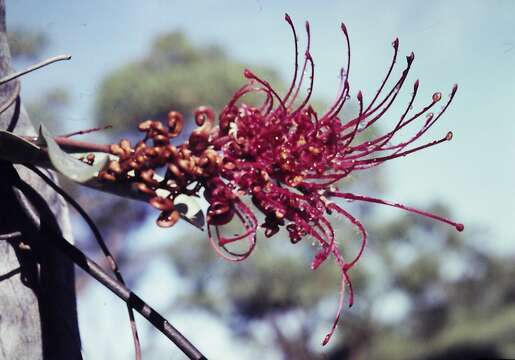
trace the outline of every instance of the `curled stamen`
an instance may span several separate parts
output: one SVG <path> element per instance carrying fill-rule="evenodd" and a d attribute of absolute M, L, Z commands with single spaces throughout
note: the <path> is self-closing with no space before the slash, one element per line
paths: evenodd
<path fill-rule="evenodd" d="M 276 92 L 268 82 L 258 77 L 248 69 L 245 69 L 244 74 L 245 78 L 252 79 L 258 82 L 264 86 L 267 90 L 277 98 L 281 106 L 281 108 L 285 113 L 286 111 L 286 106 L 282 100 L 282 99 Z"/>
<path fill-rule="evenodd" d="M 293 22 L 288 14 L 285 14 L 285 20 L 289 25 L 292 31 L 294 40 L 295 52 L 295 57 L 294 76 L 289 89 L 285 96 L 284 95 L 283 102 L 286 104 L 295 86 L 298 74 L 298 40 L 295 28 L 293 24 Z"/>
<path fill-rule="evenodd" d="M 307 55 L 310 53 L 311 38 L 310 31 L 310 27 L 309 22 L 306 21 L 305 26 L 306 33 L 307 37 L 307 43 L 305 53 L 305 60 L 302 67 L 300 79 L 293 96 L 287 105 L 289 108 L 294 103 L 297 97 L 303 82 L 304 77 L 306 70 L 308 59 Z"/>
<path fill-rule="evenodd" d="M 460 232 L 464 230 L 464 224 L 454 222 L 444 217 L 414 208 L 403 205 L 404 204 L 395 203 L 380 199 L 366 196 L 349 193 L 340 193 L 329 191 L 325 194 L 328 196 L 338 197 L 346 199 L 377 203 L 397 208 L 420 215 L 449 224 L 456 228 Z"/>

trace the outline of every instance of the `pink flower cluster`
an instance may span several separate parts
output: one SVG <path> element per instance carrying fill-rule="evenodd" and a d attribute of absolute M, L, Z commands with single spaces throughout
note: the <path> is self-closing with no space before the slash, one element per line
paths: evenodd
<path fill-rule="evenodd" d="M 265 236 L 271 237 L 284 226 L 293 244 L 308 236 L 317 242 L 318 247 L 310 266 L 315 269 L 332 256 L 341 272 L 340 296 L 334 323 L 322 343 L 327 344 L 335 330 L 343 306 L 345 289 L 349 288 L 348 305 L 353 305 L 353 292 L 349 272 L 359 260 L 365 248 L 367 235 L 362 223 L 332 199 L 340 199 L 377 203 L 398 208 L 447 223 L 462 231 L 463 225 L 434 214 L 384 200 L 337 190 L 337 183 L 353 172 L 370 169 L 389 160 L 405 156 L 451 139 L 451 132 L 441 139 L 418 145 L 413 144 L 426 133 L 444 113 L 454 98 L 458 86 L 453 87 L 448 99 L 437 113 L 430 112 L 443 99 L 440 92 L 434 93 L 430 102 L 419 110 L 412 110 L 419 86 L 419 80 L 414 82 L 411 96 L 394 127 L 385 133 L 365 141 L 360 134 L 377 123 L 393 104 L 405 83 L 414 58 L 413 53 L 406 57 L 406 65 L 399 78 L 391 81 L 392 71 L 397 60 L 399 43 L 396 38 L 393 43 L 394 55 L 385 77 L 370 101 L 366 105 L 362 92 L 357 92 L 358 113 L 354 118 L 342 120 L 339 113 L 350 98 L 349 74 L 351 55 L 349 38 L 345 24 L 340 25 L 347 50 L 347 64 L 341 72 L 341 87 L 334 102 L 325 113 L 319 114 L 308 104 L 313 90 L 314 64 L 310 51 L 310 27 L 306 22 L 307 46 L 300 66 L 297 34 L 291 18 L 286 14 L 285 19 L 291 27 L 295 44 L 295 70 L 292 82 L 285 95 L 280 96 L 268 82 L 248 70 L 244 74 L 249 81 L 234 94 L 219 116 L 219 124 L 215 125 L 215 113 L 203 106 L 194 113 L 198 126 L 183 145 L 175 146 L 169 142 L 182 131 L 183 118 L 178 112 L 170 112 L 167 127 L 156 121 L 145 121 L 138 127 L 146 136 L 133 149 L 127 140 L 111 146 L 112 152 L 119 155 L 121 161 L 112 163 L 101 177 L 111 181 L 124 181 L 132 171 L 138 179 L 137 188 L 151 197 L 150 204 L 162 211 L 158 221 L 159 226 L 171 226 L 179 219 L 174 204 L 174 197 L 182 193 L 196 195 L 203 187 L 205 199 L 209 202 L 207 218 L 210 243 L 218 254 L 231 261 L 242 261 L 250 255 L 255 247 L 258 222 L 254 208 L 264 215 L 263 227 Z M 337 243 L 335 234 L 328 217 L 336 213 L 347 219 L 360 232 L 359 251 L 353 255 L 344 253 Z M 222 227 L 234 220 L 240 221 L 243 229 L 239 235 L 225 236 Z M 244 96 L 258 93 L 265 99 L 259 106 L 245 105 Z M 163 166 L 167 169 L 164 181 L 154 180 L 155 169 Z M 407 130 L 409 126 L 417 131 L 399 141 L 396 135 Z M 168 198 L 163 198 L 156 194 L 159 188 L 168 190 Z M 307 95 L 301 99 L 303 84 L 307 90 Z M 246 245 L 238 250 L 236 243 Z"/>
<path fill-rule="evenodd" d="M 293 32 L 296 50 L 295 73 L 289 89 L 284 96 L 280 96 L 269 83 L 247 70 L 244 75 L 250 81 L 236 92 L 221 114 L 218 133 L 210 141 L 221 155 L 224 164 L 217 179 L 210 182 L 206 190 L 206 197 L 210 203 L 208 223 L 215 227 L 215 236 L 210 230 L 210 240 L 217 251 L 229 260 L 242 261 L 252 252 L 256 241 L 257 220 L 252 211 L 241 200 L 242 195 L 251 197 L 253 205 L 266 216 L 262 226 L 267 237 L 274 235 L 284 225 L 293 244 L 308 234 L 318 242 L 319 248 L 312 261 L 311 268 L 316 270 L 331 254 L 341 270 L 342 276 L 339 304 L 335 321 L 323 344 L 328 342 L 337 324 L 343 303 L 345 284 L 349 289 L 348 305 L 353 303 L 352 284 L 347 272 L 359 261 L 365 247 L 367 235 L 361 222 L 331 199 L 336 198 L 378 203 L 395 207 L 451 224 L 460 232 L 464 226 L 439 216 L 398 204 L 370 197 L 337 191 L 334 185 L 353 172 L 372 168 L 392 159 L 398 158 L 451 139 L 451 132 L 441 139 L 417 146 L 410 146 L 417 140 L 441 117 L 451 102 L 457 90 L 456 84 L 442 109 L 436 114 L 430 111 L 443 97 L 438 91 L 424 108 L 410 114 L 419 86 L 419 80 L 415 81 L 411 98 L 393 129 L 377 137 L 359 142 L 357 135 L 374 125 L 388 111 L 405 82 L 414 58 L 413 52 L 406 58 L 407 64 L 401 75 L 390 88 L 386 87 L 397 59 L 399 40 L 393 42 L 394 53 L 393 59 L 385 77 L 371 101 L 365 105 L 361 91 L 356 96 L 360 111 L 356 117 L 343 121 L 339 117 L 340 111 L 349 98 L 350 43 L 346 27 L 342 23 L 341 28 L 347 47 L 347 64 L 341 73 L 341 89 L 335 101 L 324 114 L 320 115 L 308 104 L 313 89 L 314 63 L 310 53 L 310 27 L 306 22 L 307 44 L 299 76 L 297 35 L 291 19 L 287 14 L 285 18 Z M 359 252 L 345 259 L 335 240 L 335 234 L 327 216 L 334 212 L 339 213 L 358 229 L 361 235 Z M 245 229 L 242 234 L 231 238 L 221 236 L 219 226 L 229 222 L 235 215 L 240 219 Z M 413 122 L 419 122 L 417 131 L 408 139 L 395 143 L 395 135 Z M 249 106 L 240 100 L 249 93 L 262 93 L 265 99 L 260 107 Z M 246 252 L 236 253 L 228 249 L 227 244 L 245 239 L 250 243 Z M 302 85 L 306 78 L 309 73 L 306 98 L 299 99 Z"/>

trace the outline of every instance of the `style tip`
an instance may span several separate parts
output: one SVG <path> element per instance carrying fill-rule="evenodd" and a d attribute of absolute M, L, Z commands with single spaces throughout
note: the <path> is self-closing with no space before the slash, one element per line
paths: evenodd
<path fill-rule="evenodd" d="M 346 26 L 342 21 L 341 26 L 341 30 L 345 33 L 343 34 L 348 35 L 347 28 Z"/>

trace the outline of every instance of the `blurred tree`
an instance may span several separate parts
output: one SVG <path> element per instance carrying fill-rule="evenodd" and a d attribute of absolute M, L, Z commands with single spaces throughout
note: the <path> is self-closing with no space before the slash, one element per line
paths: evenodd
<path fill-rule="evenodd" d="M 26 29 L 18 28 L 8 33 L 8 41 L 11 51 L 12 56 L 14 61 L 21 60 L 33 60 L 37 59 L 48 44 L 48 37 L 44 33 L 31 31 Z"/>
<path fill-rule="evenodd" d="M 63 110 L 70 104 L 70 96 L 68 91 L 64 88 L 56 87 L 43 94 L 39 97 L 29 102 L 27 106 L 27 111 L 33 115 L 33 123 L 36 128 L 42 123 L 49 128 L 52 133 L 58 134 L 63 131 L 62 121 L 59 121 L 62 117 Z"/>
<path fill-rule="evenodd" d="M 130 62 L 107 76 L 102 85 L 97 97 L 97 120 L 99 125 L 111 124 L 121 131 L 132 129 L 140 122 L 148 118 L 164 120 L 170 110 L 179 111 L 186 115 L 192 113 L 199 105 L 208 105 L 219 111 L 227 103 L 234 91 L 244 83 L 243 73 L 244 65 L 228 57 L 222 48 L 215 46 L 195 47 L 181 32 L 172 32 L 158 37 L 154 42 L 148 54 L 138 61 Z M 256 71 L 275 84 L 279 82 L 276 73 L 268 68 L 257 67 Z"/>

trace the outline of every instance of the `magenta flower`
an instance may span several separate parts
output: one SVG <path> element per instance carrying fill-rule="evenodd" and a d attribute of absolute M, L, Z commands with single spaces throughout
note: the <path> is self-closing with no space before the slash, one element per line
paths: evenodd
<path fill-rule="evenodd" d="M 309 105 L 314 79 L 314 63 L 310 53 L 310 28 L 306 22 L 307 44 L 302 67 L 299 63 L 296 31 L 289 16 L 285 14 L 285 19 L 291 27 L 295 43 L 295 70 L 292 82 L 286 94 L 281 96 L 267 82 L 248 70 L 243 74 L 250 81 L 236 92 L 219 116 L 219 125 L 215 127 L 215 116 L 212 110 L 202 106 L 196 111 L 195 118 L 199 128 L 192 133 L 188 142 L 176 147 L 169 144 L 169 139 L 178 135 L 182 128 L 182 116 L 174 111 L 169 114 L 168 129 L 158 122 L 148 121 L 140 124 L 140 130 L 146 132 L 145 138 L 133 150 L 127 142 L 112 146 L 112 152 L 120 156 L 120 164 L 111 164 L 108 172 L 101 175 L 107 180 L 122 179 L 132 169 L 140 180 L 137 188 L 151 197 L 150 204 L 162 211 L 158 221 L 159 226 L 172 226 L 179 217 L 172 200 L 180 193 L 196 194 L 204 187 L 204 196 L 210 205 L 207 214 L 209 240 L 216 252 L 230 261 L 242 261 L 250 255 L 255 247 L 258 222 L 254 212 L 242 199 L 251 198 L 253 206 L 266 216 L 262 226 L 266 237 L 274 236 L 282 226 L 286 228 L 292 243 L 297 243 L 308 234 L 320 245 L 310 265 L 315 270 L 332 255 L 341 272 L 340 295 L 335 319 L 322 344 L 327 344 L 335 330 L 342 309 L 345 289 L 349 289 L 348 306 L 353 305 L 353 292 L 349 272 L 361 258 L 366 245 L 367 233 L 360 221 L 331 199 L 337 198 L 376 203 L 394 207 L 447 223 L 462 231 L 463 225 L 440 216 L 400 204 L 362 195 L 337 191 L 336 183 L 354 172 L 368 169 L 452 139 L 451 131 L 445 137 L 420 145 L 413 145 L 444 113 L 454 98 L 457 88 L 455 84 L 448 99 L 439 112 L 435 114 L 431 111 L 442 98 L 441 92 L 434 93 L 430 102 L 419 111 L 412 111 L 412 105 L 418 92 L 419 80 L 414 82 L 411 97 L 394 128 L 378 137 L 359 142 L 357 135 L 374 125 L 385 114 L 396 99 L 405 82 L 414 59 L 413 53 L 406 57 L 406 67 L 391 87 L 387 87 L 398 53 L 399 39 L 393 41 L 394 54 L 386 75 L 372 99 L 366 105 L 360 90 L 356 96 L 359 107 L 359 114 L 351 119 L 340 119 L 339 113 L 350 97 L 349 75 L 351 54 L 349 37 L 344 23 L 341 28 L 347 49 L 347 65 L 341 72 L 341 87 L 335 100 L 326 112 L 320 115 Z M 346 218 L 360 233 L 360 246 L 357 254 L 347 254 L 336 244 L 334 231 L 327 216 L 335 212 Z M 230 237 L 222 236 L 221 227 L 236 218 L 244 226 L 241 234 Z M 259 106 L 247 106 L 242 98 L 251 93 L 264 94 L 264 102 Z M 418 130 L 407 139 L 396 142 L 396 135 L 407 128 L 411 124 L 418 124 Z M 159 182 L 154 179 L 154 168 L 167 165 L 166 180 Z M 237 252 L 229 245 L 238 242 L 246 242 L 245 251 Z M 299 98 L 300 88 L 308 80 L 306 98 Z M 166 199 L 155 194 L 160 187 L 170 192 Z M 153 147 L 146 143 L 150 139 L 154 142 Z"/>
<path fill-rule="evenodd" d="M 308 234 L 318 241 L 320 247 L 311 264 L 312 270 L 317 268 L 332 254 L 342 273 L 340 299 L 336 318 L 330 331 L 322 343 L 327 344 L 335 328 L 342 308 L 345 283 L 349 288 L 349 307 L 353 302 L 352 286 L 348 273 L 361 257 L 366 243 L 367 234 L 360 221 L 330 199 L 337 198 L 378 203 L 399 208 L 451 224 L 461 231 L 463 226 L 442 217 L 402 205 L 370 197 L 337 191 L 333 185 L 353 172 L 372 168 L 392 159 L 404 156 L 451 139 L 452 133 L 439 140 L 410 148 L 444 113 L 456 93 L 457 85 L 453 87 L 449 99 L 437 115 L 429 112 L 442 98 L 441 92 L 435 93 L 430 103 L 419 111 L 408 116 L 419 87 L 418 79 L 414 84 L 411 98 L 395 127 L 384 135 L 356 144 L 356 136 L 377 122 L 393 103 L 405 81 L 414 58 L 413 52 L 407 58 L 407 64 L 401 76 L 389 90 L 385 88 L 397 58 L 399 41 L 393 41 L 394 56 L 387 73 L 373 99 L 365 106 L 361 92 L 356 93 L 360 112 L 355 118 L 344 121 L 337 116 L 349 97 L 350 44 L 346 27 L 342 23 L 341 28 L 347 47 L 347 65 L 341 76 L 341 90 L 331 107 L 323 115 L 318 115 L 308 103 L 312 92 L 314 73 L 314 63 L 310 53 L 310 31 L 308 22 L 306 28 L 308 42 L 299 79 L 297 37 L 291 18 L 286 14 L 285 18 L 292 29 L 296 47 L 296 63 L 294 77 L 286 94 L 282 97 L 264 80 L 246 69 L 245 76 L 250 82 L 237 91 L 220 116 L 219 132 L 213 141 L 214 147 L 222 153 L 223 163 L 232 165 L 223 167 L 220 175 L 225 181 L 217 178 L 215 187 L 207 187 L 207 197 L 211 204 L 208 222 L 215 226 L 215 237 L 209 236 L 217 252 L 220 247 L 227 252 L 231 260 L 240 261 L 250 254 L 255 245 L 256 219 L 249 208 L 242 203 L 237 193 L 251 196 L 253 204 L 266 216 L 262 226 L 267 237 L 274 235 L 281 226 L 286 226 L 292 243 L 296 243 Z M 361 246 L 358 254 L 346 259 L 336 244 L 334 231 L 326 216 L 335 211 L 349 220 L 361 233 Z M 246 230 L 242 235 L 232 238 L 221 237 L 217 226 L 229 220 L 234 214 L 240 218 Z M 265 100 L 259 108 L 237 104 L 241 98 L 251 92 L 264 92 Z M 407 140 L 393 143 L 396 134 L 415 121 L 420 122 L 418 131 Z M 249 240 L 248 252 L 235 255 L 226 248 L 227 243 L 245 239 Z M 307 95 L 303 100 L 298 97 L 307 69 L 310 75 Z"/>

